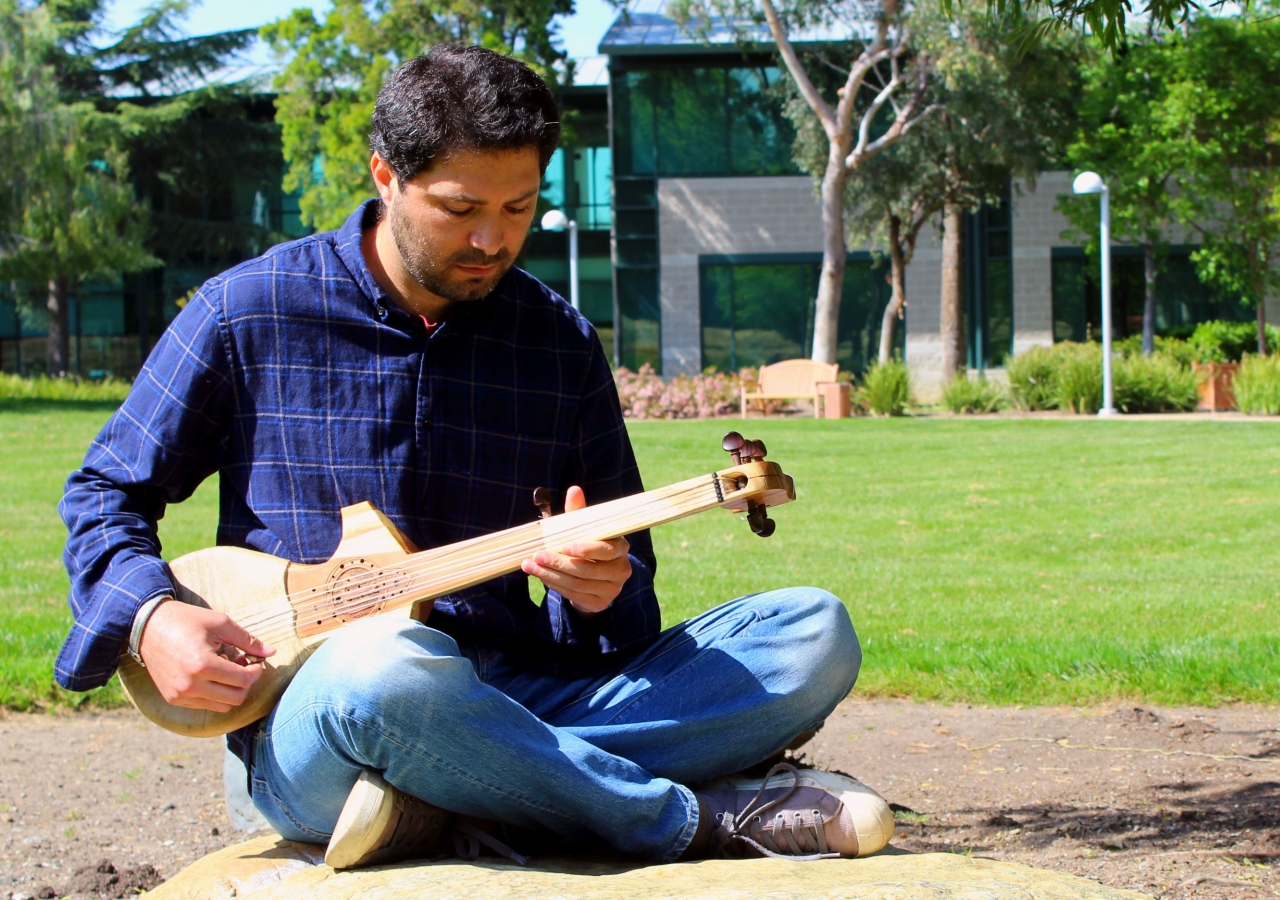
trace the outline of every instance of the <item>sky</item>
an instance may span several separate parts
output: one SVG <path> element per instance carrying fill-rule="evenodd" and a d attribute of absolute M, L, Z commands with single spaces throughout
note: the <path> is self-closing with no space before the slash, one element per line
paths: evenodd
<path fill-rule="evenodd" d="M 331 7 L 329 0 L 208 0 L 192 11 L 186 21 L 188 33 L 195 35 L 247 28 L 255 28 L 284 16 L 294 8 L 309 7 L 319 14 Z M 576 0 L 576 14 L 570 17 L 560 17 L 562 45 L 574 59 L 595 55 L 599 41 L 617 14 L 605 0 Z M 124 28 L 136 21 L 155 0 L 115 0 L 109 7 L 107 26 L 113 30 Z M 254 61 L 267 62 L 269 54 L 261 47 L 254 55 Z"/>

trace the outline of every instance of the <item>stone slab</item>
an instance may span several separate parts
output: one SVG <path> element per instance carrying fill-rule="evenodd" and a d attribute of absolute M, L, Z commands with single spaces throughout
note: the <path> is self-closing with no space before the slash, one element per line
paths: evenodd
<path fill-rule="evenodd" d="M 636 865 L 596 859 L 545 858 L 524 869 L 501 861 L 419 863 L 338 873 L 323 864 L 321 847 L 284 841 L 270 834 L 210 854 L 147 894 L 150 900 L 225 900 L 248 897 L 259 900 L 409 900 L 425 897 L 464 898 L 468 900 L 518 900 L 522 898 L 596 900 L 679 898 L 686 900 L 1005 900 L 1151 900 L 1144 895 L 1108 887 L 1070 875 L 1010 863 L 950 854 L 912 854 L 890 850 L 866 859 L 801 863 L 770 859 L 706 861 L 663 865 Z"/>

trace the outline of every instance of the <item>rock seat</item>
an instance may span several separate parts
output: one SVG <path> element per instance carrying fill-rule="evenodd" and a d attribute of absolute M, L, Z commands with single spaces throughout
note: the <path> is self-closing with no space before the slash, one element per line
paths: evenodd
<path fill-rule="evenodd" d="M 947 854 L 911 854 L 891 849 L 867 859 L 800 863 L 768 859 L 639 866 L 596 859 L 544 858 L 525 869 L 500 861 L 419 863 L 338 873 L 323 864 L 321 847 L 287 842 L 272 833 L 207 855 L 147 894 L 150 900 L 225 900 L 248 897 L 259 900 L 412 900 L 424 897 L 465 898 L 469 900 L 521 900 L 527 898 L 581 898 L 587 900 L 690 898 L 697 900 L 813 900 L 817 898 L 871 900 L 1149 900 L 1145 895 L 1111 888 L 1075 876 L 998 861 Z"/>

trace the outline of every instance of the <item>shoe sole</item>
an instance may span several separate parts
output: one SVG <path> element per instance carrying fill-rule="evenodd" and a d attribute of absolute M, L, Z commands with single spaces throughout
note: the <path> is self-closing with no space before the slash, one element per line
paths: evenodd
<path fill-rule="evenodd" d="M 347 868 L 357 864 L 379 843 L 394 809 L 394 790 L 376 773 L 364 770 L 353 787 L 344 805 L 325 853 L 325 863 L 335 869 Z"/>
<path fill-rule="evenodd" d="M 800 787 L 814 787 L 827 791 L 840 799 L 852 819 L 858 843 L 858 858 L 874 854 L 886 846 L 895 833 L 896 823 L 887 801 L 871 788 L 851 777 L 818 769 L 801 769 Z M 762 783 L 762 779 L 726 777 L 712 782 L 702 787 L 707 790 L 730 788 L 737 790 L 757 791 Z M 789 780 L 785 776 L 774 779 L 778 787 L 789 787 Z"/>

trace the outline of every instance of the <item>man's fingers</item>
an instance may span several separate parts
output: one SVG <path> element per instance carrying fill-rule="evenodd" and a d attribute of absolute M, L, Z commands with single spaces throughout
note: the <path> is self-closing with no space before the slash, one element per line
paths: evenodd
<path fill-rule="evenodd" d="M 561 549 L 560 554 L 567 557 L 598 561 L 609 561 L 626 557 L 629 551 L 629 542 L 624 538 L 620 537 L 609 541 L 586 541 L 568 545 Z"/>
<path fill-rule="evenodd" d="M 248 655 L 258 657 L 268 657 L 275 654 L 274 648 L 255 637 L 231 619 L 227 617 L 223 623 L 211 633 L 223 642 L 236 648 Z"/>
<path fill-rule="evenodd" d="M 625 556 L 599 561 L 580 557 L 542 552 L 535 555 L 533 561 L 539 568 L 589 580 L 610 581 L 624 581 L 630 574 L 630 560 Z"/>
<path fill-rule="evenodd" d="M 604 598 L 612 599 L 616 592 L 617 585 L 613 582 L 586 578 L 538 566 L 527 560 L 524 572 L 539 578 L 548 588 L 556 591 L 567 599 Z"/>
<path fill-rule="evenodd" d="M 585 493 L 580 486 L 572 486 L 567 489 L 565 497 L 565 512 L 572 512 L 586 507 Z"/>

